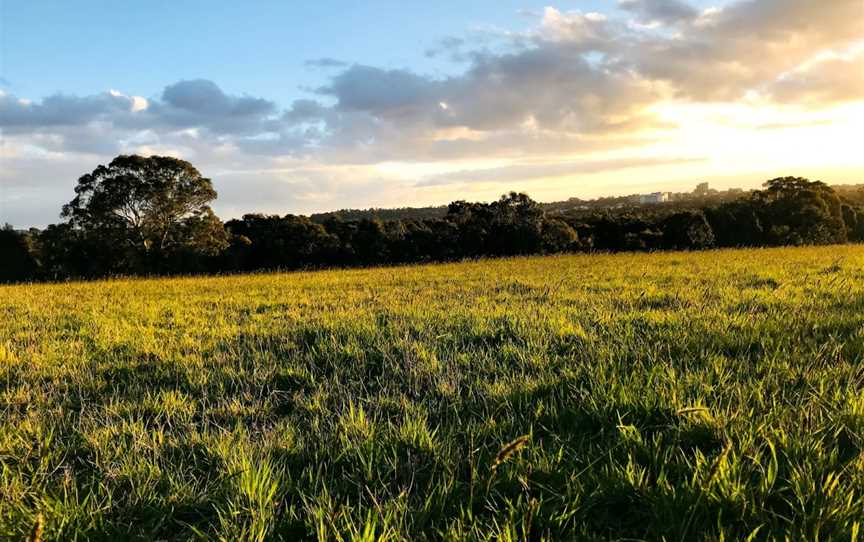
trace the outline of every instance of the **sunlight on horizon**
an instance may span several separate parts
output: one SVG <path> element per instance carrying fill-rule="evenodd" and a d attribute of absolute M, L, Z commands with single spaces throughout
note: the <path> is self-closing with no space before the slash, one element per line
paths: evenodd
<path fill-rule="evenodd" d="M 485 26 L 482 10 L 474 12 L 471 23 L 438 5 L 426 6 L 448 22 L 429 30 L 419 28 L 412 8 L 393 9 L 391 16 L 412 32 L 369 36 L 358 42 L 350 35 L 326 33 L 271 51 L 257 36 L 247 36 L 246 55 L 224 48 L 215 62 L 212 39 L 189 44 L 187 35 L 156 25 L 162 48 L 145 61 L 165 68 L 130 72 L 129 65 L 145 65 L 139 51 L 129 50 L 129 63 L 118 65 L 100 49 L 76 41 L 54 55 L 25 56 L 67 31 L 76 14 L 63 9 L 45 13 L 30 5 L 9 3 L 9 25 L 3 25 L 5 64 L 0 65 L 0 182 L 0 222 L 41 226 L 56 219 L 56 209 L 71 198 L 74 179 L 119 154 L 168 155 L 188 160 L 213 179 L 220 196 L 214 208 L 227 219 L 245 212 L 307 213 L 346 208 L 440 205 L 456 199 L 491 200 L 510 190 L 526 191 L 540 201 L 691 189 L 699 181 L 722 187 L 754 188 L 776 175 L 802 175 L 834 183 L 864 183 L 864 154 L 857 143 L 864 118 L 864 7 L 859 0 L 730 1 L 636 0 L 605 3 L 583 0 L 568 8 L 540 3 Z M 264 8 L 267 20 L 233 9 L 230 17 L 209 13 L 205 34 L 222 24 L 257 26 L 262 36 L 309 7 L 299 5 Z M 83 23 L 102 39 L 115 39 L 110 25 L 97 27 Z M 52 31 L 21 33 L 29 17 Z M 73 66 L 101 69 L 82 80 L 68 70 Z M 125 25 L 130 39 L 151 40 L 135 26 Z M 198 12 L 178 8 L 177 18 L 200 17 Z M 272 64 L 252 68 L 257 56 L 269 58 Z M 309 21 L 310 31 L 325 22 L 318 17 Z M 110 22 L 120 13 L 103 13 Z"/>

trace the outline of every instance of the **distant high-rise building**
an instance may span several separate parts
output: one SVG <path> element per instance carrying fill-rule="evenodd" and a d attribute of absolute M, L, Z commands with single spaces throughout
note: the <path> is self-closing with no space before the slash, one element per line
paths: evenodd
<path fill-rule="evenodd" d="M 697 185 L 694 191 L 695 194 L 703 195 L 708 193 L 709 191 L 709 183 L 705 182 L 704 182 Z"/>
<path fill-rule="evenodd" d="M 669 193 L 665 192 L 658 192 L 639 196 L 639 203 L 644 204 L 663 203 L 669 201 Z"/>

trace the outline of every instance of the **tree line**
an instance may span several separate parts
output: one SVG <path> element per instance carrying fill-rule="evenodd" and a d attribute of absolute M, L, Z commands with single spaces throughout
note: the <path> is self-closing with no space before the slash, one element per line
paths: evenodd
<path fill-rule="evenodd" d="M 305 216 L 249 214 L 223 223 L 208 206 L 217 196 L 211 182 L 186 161 L 168 157 L 120 156 L 78 179 L 74 197 L 62 210 L 63 221 L 40 230 L 18 231 L 8 225 L 0 230 L 0 282 L 89 278 L 122 275 L 153 275 L 358 266 L 458 260 L 471 258 L 588 251 L 691 250 L 721 247 L 827 244 L 864 241 L 864 206 L 823 183 L 796 177 L 777 178 L 736 200 L 698 208 L 666 210 L 661 209 L 547 212 L 526 194 L 512 192 L 491 203 L 454 201 L 441 216 L 387 219 L 372 216 L 349 220 L 337 213 L 321 215 L 317 221 Z"/>

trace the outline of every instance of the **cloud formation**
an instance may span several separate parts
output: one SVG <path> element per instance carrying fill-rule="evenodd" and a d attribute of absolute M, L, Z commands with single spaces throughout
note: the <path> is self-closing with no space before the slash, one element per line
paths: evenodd
<path fill-rule="evenodd" d="M 161 121 L 180 128 L 205 128 L 216 133 L 239 134 L 257 134 L 270 129 L 273 125 L 268 122 L 277 111 L 277 106 L 273 101 L 251 96 L 233 96 L 225 94 L 214 82 L 206 80 L 189 80 L 176 83 L 165 88 L 159 101 L 154 102 L 146 111 L 147 120 L 158 125 Z"/>
<path fill-rule="evenodd" d="M 864 8 L 859 0 L 744 0 L 702 12 L 684 0 L 618 0 L 619 11 L 602 14 L 546 8 L 530 31 L 444 38 L 429 56 L 449 55 L 456 64 L 451 74 L 434 76 L 411 69 L 347 63 L 330 57 L 306 61 L 308 67 L 321 68 L 323 83 L 307 95 L 283 106 L 265 97 L 229 94 L 210 80 L 184 80 L 166 86 L 159 96 L 145 97 L 112 90 L 88 96 L 61 94 L 30 100 L 0 89 L 0 128 L 17 163 L 37 163 L 61 155 L 75 155 L 95 163 L 120 152 L 157 152 L 178 154 L 218 171 L 242 170 L 252 165 L 273 172 L 258 178 L 283 179 L 286 168 L 294 173 L 293 186 L 315 184 L 348 191 L 324 181 L 328 171 L 341 180 L 336 167 L 366 167 L 368 183 L 381 177 L 367 169 L 385 162 L 444 164 L 450 173 L 420 175 L 412 179 L 391 178 L 385 182 L 427 187 L 479 180 L 504 184 L 515 180 L 648 165 L 637 158 L 639 146 L 674 136 L 675 126 L 657 112 L 664 104 L 752 103 L 814 110 L 864 100 Z M 503 166 L 462 168 L 462 161 L 508 160 Z M 544 158 L 543 168 L 525 164 L 525 158 Z M 619 152 L 615 158 L 598 156 L 602 152 Z"/>
<path fill-rule="evenodd" d="M 846 58 L 842 57 L 832 57 L 816 61 L 811 64 L 783 75 L 767 89 L 771 98 L 778 102 L 809 105 L 816 105 L 858 100 L 864 98 L 864 49 L 854 56 Z"/>
<path fill-rule="evenodd" d="M 322 57 L 322 58 L 306 60 L 305 64 L 307 67 L 322 68 L 338 68 L 345 67 L 349 65 L 347 62 L 340 60 L 328 57 Z"/>
<path fill-rule="evenodd" d="M 262 97 L 226 94 L 211 80 L 185 80 L 167 86 L 159 97 L 147 99 L 114 91 L 83 97 L 59 94 L 34 102 L 5 93 L 0 96 L 0 125 L 10 133 L 43 132 L 57 128 L 102 124 L 132 132 L 152 131 L 159 138 L 185 132 L 199 138 L 203 132 L 218 141 L 261 153 L 346 152 L 375 145 L 375 155 L 411 159 L 410 145 L 425 150 L 446 139 L 446 133 L 471 133 L 471 141 L 498 140 L 521 133 L 526 141 L 549 133 L 574 137 L 614 133 L 633 133 L 658 126 L 650 108 L 670 98 L 701 102 L 734 101 L 755 93 L 765 100 L 786 103 L 800 100 L 812 105 L 862 99 L 861 53 L 853 58 L 817 57 L 864 40 L 859 18 L 862 8 L 859 0 L 832 0 L 830 10 L 817 0 L 747 0 L 701 13 L 682 0 L 621 0 L 620 7 L 640 20 L 674 28 L 674 33 L 630 26 L 606 15 L 546 9 L 535 31 L 512 35 L 506 47 L 471 50 L 467 67 L 459 74 L 436 78 L 405 69 L 389 69 L 323 58 L 307 62 L 311 65 L 340 69 L 313 96 L 297 100 L 285 109 Z M 453 38 L 446 42 L 466 48 L 467 39 Z"/>
<path fill-rule="evenodd" d="M 687 3 L 681 0 L 621 0 L 618 5 L 623 9 L 631 12 L 635 14 L 640 22 L 651 24 L 652 23 L 669 23 L 688 22 L 692 21 L 699 15 L 699 11 Z"/>
<path fill-rule="evenodd" d="M 732 101 L 770 85 L 785 73 L 791 71 L 827 50 L 842 49 L 864 37 L 860 22 L 862 7 L 858 0 L 833 0 L 828 10 L 824 2 L 809 0 L 751 0 L 732 4 L 724 9 L 707 11 L 688 22 L 672 37 L 638 37 L 632 41 L 620 61 L 638 71 L 643 77 L 668 84 L 677 96 L 696 101 Z"/>
<path fill-rule="evenodd" d="M 567 177 L 576 174 L 583 174 L 625 170 L 635 168 L 698 162 L 704 161 L 704 158 L 682 158 L 638 157 L 601 160 L 586 160 L 546 163 L 516 163 L 501 167 L 473 170 L 464 170 L 429 176 L 418 182 L 417 186 L 436 186 L 463 183 L 492 183 L 530 181 L 559 177 Z"/>
<path fill-rule="evenodd" d="M 106 92 L 101 94 L 82 97 L 60 94 L 50 96 L 37 103 L 6 93 L 0 94 L 0 127 L 13 132 L 64 126 L 78 126 L 103 120 L 108 121 L 118 119 L 133 109 L 133 99 L 116 93 Z"/>

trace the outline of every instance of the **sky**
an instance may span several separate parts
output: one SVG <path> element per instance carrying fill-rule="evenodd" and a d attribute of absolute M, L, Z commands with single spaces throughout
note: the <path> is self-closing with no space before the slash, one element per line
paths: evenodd
<path fill-rule="evenodd" d="M 23 228 L 58 222 L 61 206 L 73 198 L 76 179 L 119 154 L 170 155 L 188 160 L 213 182 L 220 196 L 213 207 L 224 220 L 250 212 L 303 214 L 342 208 L 395 207 L 445 204 L 456 199 L 491 200 L 510 190 L 524 191 L 540 201 L 669 190 L 685 191 L 706 180 L 715 188 L 754 187 L 778 175 L 800 175 L 836 184 L 864 182 L 864 153 L 860 142 L 864 113 L 864 0 L 589 0 L 552 3 L 527 0 L 349 1 L 218 1 L 0 0 L 0 220 Z"/>

